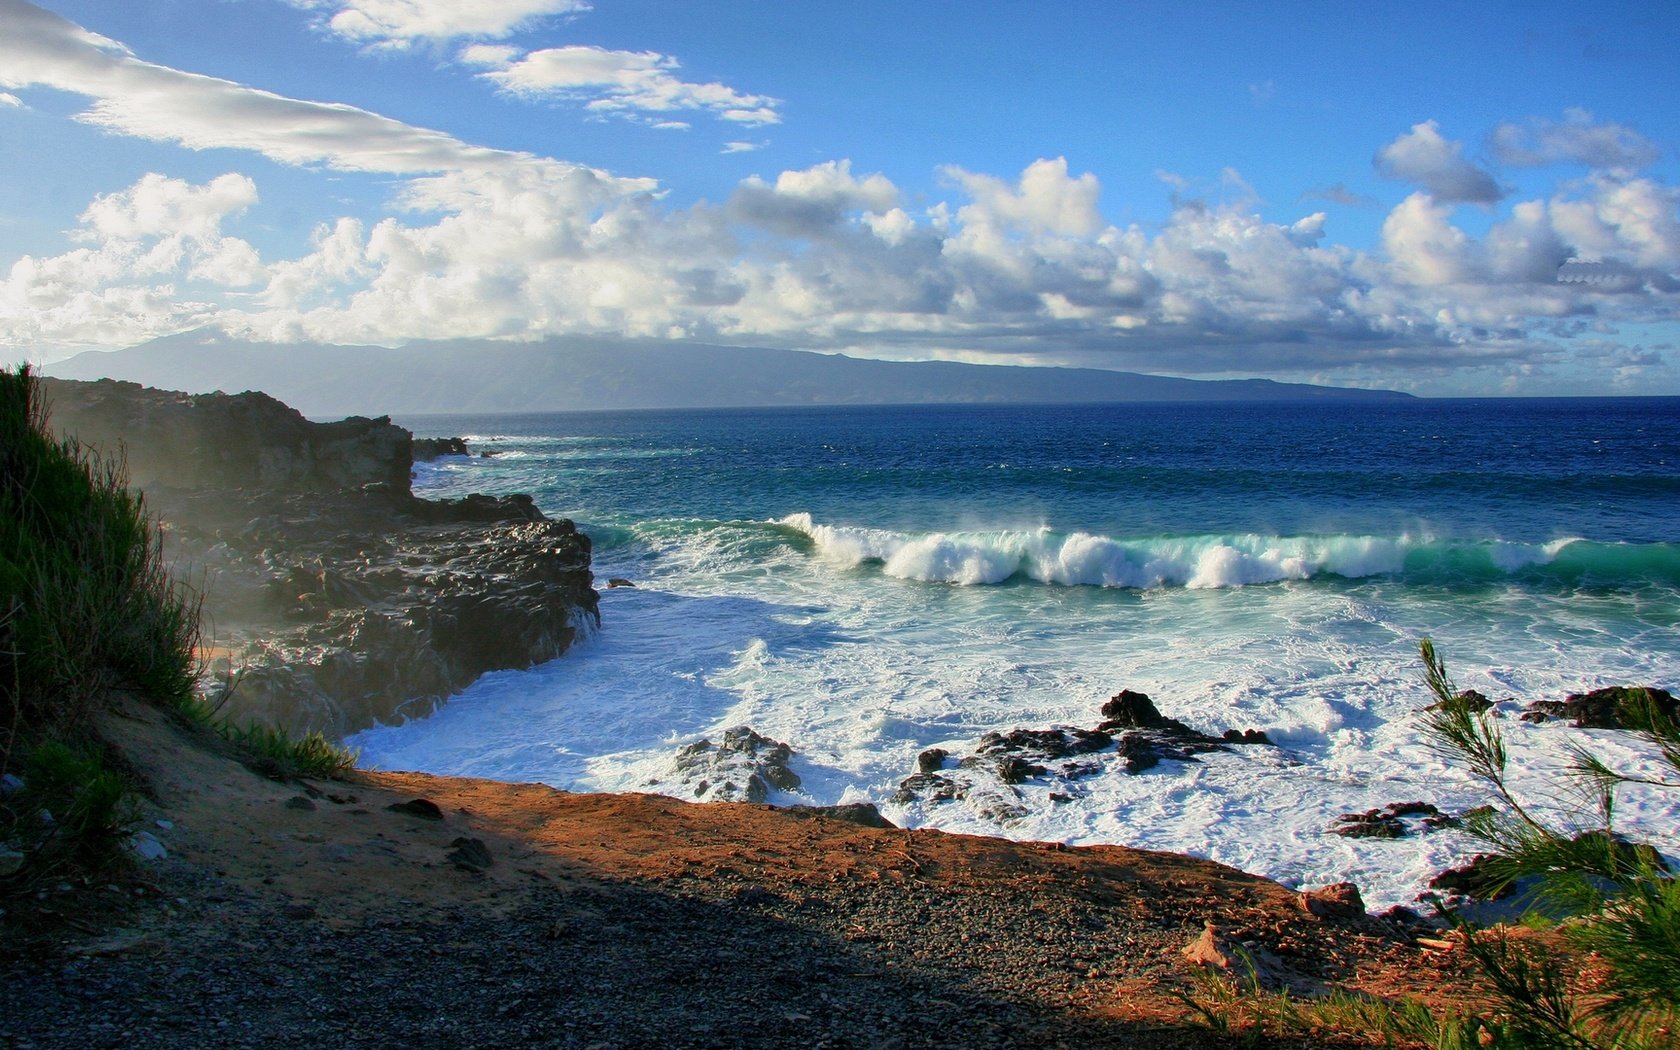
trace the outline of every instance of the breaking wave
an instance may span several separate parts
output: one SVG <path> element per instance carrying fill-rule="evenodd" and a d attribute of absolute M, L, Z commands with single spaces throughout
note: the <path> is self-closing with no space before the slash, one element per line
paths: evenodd
<path fill-rule="evenodd" d="M 903 579 L 964 585 L 992 585 L 1020 579 L 1065 586 L 1153 589 L 1168 587 L 1225 588 L 1327 577 L 1355 579 L 1384 575 L 1418 583 L 1465 584 L 1511 580 L 1585 585 L 1680 584 L 1680 545 L 1605 543 L 1570 537 L 1544 543 L 1350 535 L 1288 536 L 1249 534 L 1117 538 L 1047 529 L 912 533 L 818 523 L 802 512 L 768 524 L 806 537 L 819 557 L 845 567 L 877 564 L 886 575 Z"/>

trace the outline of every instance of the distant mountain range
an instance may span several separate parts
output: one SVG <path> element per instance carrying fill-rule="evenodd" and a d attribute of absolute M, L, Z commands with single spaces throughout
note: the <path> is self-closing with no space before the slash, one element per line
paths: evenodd
<path fill-rule="evenodd" d="M 257 343 L 200 330 L 166 337 L 123 350 L 85 353 L 42 369 L 48 375 L 76 379 L 114 378 L 188 392 L 262 390 L 312 416 L 553 411 L 596 409 L 747 407 L 834 404 L 1024 403 L 1398 399 L 1409 394 L 1282 383 L 1261 379 L 1205 381 L 1094 369 L 865 360 L 810 352 L 652 341 L 559 338 L 537 343 L 461 340 L 412 343 L 399 349 L 307 343 Z"/>

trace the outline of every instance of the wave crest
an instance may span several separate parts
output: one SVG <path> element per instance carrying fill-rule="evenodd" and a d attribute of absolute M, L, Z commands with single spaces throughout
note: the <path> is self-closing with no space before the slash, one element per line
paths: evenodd
<path fill-rule="evenodd" d="M 1197 589 L 1226 588 L 1327 576 L 1354 579 L 1376 576 L 1402 576 L 1417 582 L 1476 582 L 1537 575 L 1578 583 L 1641 581 L 1680 584 L 1680 549 L 1672 544 L 1602 544 L 1572 537 L 1544 543 L 1444 540 L 1423 536 L 1278 536 L 1257 534 L 1118 538 L 1040 529 L 917 533 L 823 524 L 800 512 L 773 523 L 807 536 L 820 557 L 846 568 L 877 563 L 886 575 L 904 579 L 965 585 L 990 585 L 1020 578 L 1053 585 L 1143 589 L 1178 587 Z"/>

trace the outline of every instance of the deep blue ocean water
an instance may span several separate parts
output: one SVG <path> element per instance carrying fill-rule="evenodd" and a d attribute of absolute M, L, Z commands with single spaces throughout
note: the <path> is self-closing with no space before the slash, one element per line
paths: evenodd
<path fill-rule="evenodd" d="M 1144 777 L 1102 776 L 1070 803 L 1028 784 L 1021 799 L 1032 816 L 999 824 L 970 805 L 915 806 L 889 814 L 905 823 L 1068 841 L 1119 841 L 1202 854 L 1290 881 L 1353 876 L 1379 898 L 1406 899 L 1427 871 L 1468 847 L 1441 835 L 1404 852 L 1323 835 L 1334 813 L 1431 791 L 1469 800 L 1474 791 L 1419 740 L 1417 639 L 1435 637 L 1463 685 L 1526 702 L 1605 683 L 1680 684 L 1680 398 L 1307 404 L 865 407 L 400 418 L 420 435 L 465 435 L 478 455 L 421 466 L 416 487 L 429 494 L 529 491 L 549 514 L 573 518 L 595 539 L 597 574 L 638 584 L 604 593 L 602 632 L 553 666 L 491 677 L 428 721 L 365 736 L 369 761 L 601 789 L 648 787 L 680 744 L 743 722 L 795 746 L 808 802 L 885 798 L 928 745 L 960 752 L 989 729 L 1093 722 L 1096 705 L 1121 687 L 1140 688 L 1192 724 L 1260 726 L 1285 745 L 1269 758 L 1233 757 Z M 1513 740 L 1538 771 L 1566 739 L 1539 728 Z M 1644 795 L 1628 801 L 1629 820 L 1675 824 L 1674 806 Z M 1609 739 L 1614 754 L 1641 763 L 1639 751 Z"/>

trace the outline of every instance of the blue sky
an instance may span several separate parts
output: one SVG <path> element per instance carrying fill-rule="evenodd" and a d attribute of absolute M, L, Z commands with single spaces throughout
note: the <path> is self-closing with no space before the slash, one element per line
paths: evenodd
<path fill-rule="evenodd" d="M 1274 4 L 661 2 L 657 0 L 45 0 L 0 0 L 0 355 L 46 361 L 209 325 L 256 340 L 397 344 L 421 338 L 533 339 L 574 332 L 824 350 L 876 357 L 1089 365 L 1188 376 L 1246 376 L 1394 387 L 1430 394 L 1680 392 L 1680 16 L 1675 4 Z"/>

